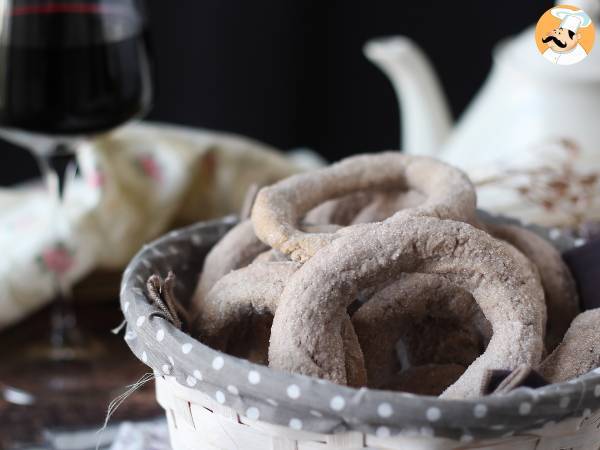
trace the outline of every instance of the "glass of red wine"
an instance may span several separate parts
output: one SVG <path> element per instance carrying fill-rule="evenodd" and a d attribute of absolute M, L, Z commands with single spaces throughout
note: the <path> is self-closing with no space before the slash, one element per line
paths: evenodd
<path fill-rule="evenodd" d="M 35 155 L 56 205 L 51 233 L 57 245 L 66 244 L 69 226 L 61 205 L 66 183 L 75 174 L 74 165 L 77 151 L 89 138 L 141 117 L 149 110 L 152 100 L 152 71 L 148 53 L 147 22 L 142 0 L 0 0 L 0 136 L 27 148 Z M 71 295 L 68 281 L 58 278 L 56 282 L 56 300 L 51 322 L 51 336 L 46 345 L 31 351 L 23 351 L 19 357 L 42 364 L 41 360 L 57 362 L 64 368 L 68 363 L 91 357 L 96 349 L 79 332 L 69 301 Z M 15 389 L 8 395 L 27 403 L 26 393 Z"/>

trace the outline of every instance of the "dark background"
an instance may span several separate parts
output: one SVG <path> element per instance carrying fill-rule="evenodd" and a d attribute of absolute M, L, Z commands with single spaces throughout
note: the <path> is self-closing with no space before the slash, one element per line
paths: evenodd
<path fill-rule="evenodd" d="M 399 114 L 391 86 L 382 74 L 362 56 L 362 45 L 370 37 L 403 33 L 417 41 L 433 61 L 446 91 L 455 117 L 463 110 L 480 86 L 490 69 L 492 48 L 498 40 L 519 32 L 536 21 L 553 3 L 549 0 L 530 0 L 511 4 L 518 12 L 502 12 L 507 3 L 486 1 L 445 2 L 429 0 L 400 1 L 254 0 L 196 0 L 180 1 L 148 0 L 157 68 L 157 88 L 155 106 L 148 119 L 235 132 L 247 135 L 284 149 L 301 146 L 312 147 L 331 161 L 352 153 L 398 147 Z M 37 172 L 33 161 L 26 151 L 0 143 L 0 184 L 6 185 L 34 176 Z"/>

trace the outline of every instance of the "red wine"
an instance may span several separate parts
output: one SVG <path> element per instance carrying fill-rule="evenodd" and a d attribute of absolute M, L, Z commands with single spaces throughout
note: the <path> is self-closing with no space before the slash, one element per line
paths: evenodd
<path fill-rule="evenodd" d="M 10 41 L 0 43 L 0 126 L 47 134 L 82 134 L 108 130 L 146 112 L 151 102 L 151 71 L 146 51 L 147 37 L 141 25 L 118 11 L 107 12 L 97 8 L 83 8 L 86 4 L 69 3 L 56 5 L 47 3 L 39 7 L 15 8 L 11 16 Z"/>

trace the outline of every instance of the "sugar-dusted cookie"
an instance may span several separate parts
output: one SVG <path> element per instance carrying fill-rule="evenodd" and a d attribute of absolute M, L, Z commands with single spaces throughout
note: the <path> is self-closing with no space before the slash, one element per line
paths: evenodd
<path fill-rule="evenodd" d="M 338 236 L 330 233 L 307 233 L 298 229 L 298 224 L 309 210 L 330 199 L 347 195 L 363 190 L 416 190 L 424 194 L 425 201 L 416 207 L 403 210 L 396 214 L 420 215 L 463 220 L 473 220 L 476 198 L 473 186 L 464 173 L 457 169 L 428 157 L 405 155 L 398 152 L 385 152 L 377 154 L 353 156 L 326 168 L 293 176 L 260 190 L 254 204 L 252 216 L 256 234 L 263 242 L 289 256 L 292 260 L 304 262 Z"/>
<path fill-rule="evenodd" d="M 369 205 L 373 201 L 376 194 L 372 192 L 359 191 L 351 194 L 325 201 L 314 208 L 307 213 L 304 219 L 305 222 L 316 224 L 333 224 L 343 226 L 350 225 L 355 217 L 361 210 Z"/>
<path fill-rule="evenodd" d="M 241 269 L 235 270 L 220 279 L 207 294 L 198 315 L 196 328 L 202 340 L 213 347 L 225 350 L 230 344 L 230 340 L 239 338 L 236 329 L 249 317 L 253 315 L 275 314 L 282 291 L 289 280 L 300 266 L 299 263 L 289 262 L 255 262 Z M 361 349 L 347 313 L 339 325 L 343 343 L 342 355 L 335 355 L 343 361 L 344 369 L 348 374 L 348 384 L 354 386 L 362 386 L 366 384 L 366 373 Z"/>
<path fill-rule="evenodd" d="M 396 373 L 409 367 L 430 364 L 457 364 L 466 367 L 481 354 L 489 337 L 484 336 L 481 329 L 481 323 L 488 323 L 471 294 L 451 284 L 445 279 L 437 275 L 421 274 L 404 274 L 399 279 L 377 292 L 353 315 L 352 320 L 364 354 L 369 386 L 380 387 L 388 383 L 390 379 L 396 377 Z M 397 348 L 400 340 L 405 354 L 398 357 Z M 485 334 L 492 334 L 486 325 Z"/>
<path fill-rule="evenodd" d="M 579 312 L 578 296 L 574 280 L 569 270 L 556 247 L 535 233 L 525 228 L 513 225 L 484 224 L 485 229 L 495 237 L 511 244 L 520 251 L 537 267 L 544 290 L 547 308 L 546 347 L 548 351 L 552 351 L 561 341 L 571 322 Z"/>
<path fill-rule="evenodd" d="M 362 223 L 378 222 L 387 219 L 402 209 L 413 208 L 425 202 L 426 198 L 422 193 L 416 190 L 410 190 L 406 191 L 392 191 L 376 193 L 370 203 L 361 209 L 359 213 L 355 215 L 352 221 L 353 224 Z"/>
<path fill-rule="evenodd" d="M 225 234 L 206 256 L 201 274 L 200 273 L 199 282 L 192 300 L 192 310 L 195 315 L 200 308 L 205 297 L 208 292 L 220 278 L 233 270 L 246 266 L 259 254 L 270 249 L 261 241 L 255 236 L 253 225 L 250 220 L 246 220 L 239 223 Z"/>
<path fill-rule="evenodd" d="M 408 217 L 367 225 L 351 230 L 321 249 L 294 274 L 285 287 L 273 321 L 269 354 L 270 365 L 278 369 L 320 377 L 344 384 L 347 380 L 341 331 L 348 306 L 363 288 L 381 284 L 406 272 L 439 274 L 456 286 L 471 293 L 492 325 L 494 333 L 484 353 L 471 364 L 460 378 L 441 395 L 446 398 L 471 398 L 479 395 L 482 379 L 487 370 L 498 368 L 511 369 L 521 364 L 538 365 L 542 356 L 546 312 L 542 287 L 530 262 L 519 253 L 508 250 L 506 245 L 485 232 L 465 223 L 422 216 Z"/>
<path fill-rule="evenodd" d="M 600 307 L 580 313 L 573 321 L 565 335 L 563 340 L 549 356 L 541 364 L 538 371 L 548 380 L 554 383 L 566 381 L 584 374 L 600 366 Z"/>

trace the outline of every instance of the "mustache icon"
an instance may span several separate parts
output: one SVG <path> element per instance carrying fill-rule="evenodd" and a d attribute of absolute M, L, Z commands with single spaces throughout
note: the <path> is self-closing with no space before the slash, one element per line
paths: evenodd
<path fill-rule="evenodd" d="M 547 43 L 551 41 L 553 41 L 557 46 L 561 48 L 565 48 L 567 44 L 561 41 L 557 38 L 554 36 L 549 36 L 547 37 L 542 39 L 543 44 L 544 43 Z"/>

